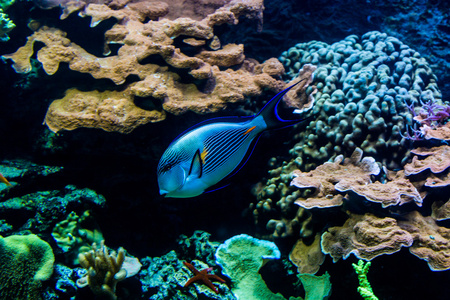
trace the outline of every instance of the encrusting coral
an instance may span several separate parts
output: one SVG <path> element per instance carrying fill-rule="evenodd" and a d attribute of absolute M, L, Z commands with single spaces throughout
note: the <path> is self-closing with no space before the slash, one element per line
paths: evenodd
<path fill-rule="evenodd" d="M 450 269 L 450 229 L 445 227 L 439 226 L 432 217 L 424 217 L 418 211 L 413 211 L 406 216 L 406 220 L 402 221 L 399 221 L 399 226 L 410 233 L 414 241 L 412 245 L 409 249 L 410 253 L 426 261 L 431 270 L 436 271 L 442 271 Z"/>
<path fill-rule="evenodd" d="M 362 158 L 363 154 L 362 150 L 357 148 L 349 159 L 344 159 L 342 155 L 337 156 L 333 163 L 327 162 L 310 172 L 303 172 L 296 170 L 292 173 L 294 178 L 290 184 L 300 188 L 315 188 L 315 192 L 306 199 L 298 198 L 294 203 L 305 208 L 322 207 L 329 207 L 338 206 L 343 203 L 343 195 L 338 193 L 337 185 L 347 186 L 364 185 L 371 183 L 371 175 L 379 175 L 380 169 L 372 157 L 366 157 Z"/>
<path fill-rule="evenodd" d="M 42 299 L 40 289 L 43 281 L 48 280 L 52 274 L 55 258 L 52 249 L 49 244 L 33 234 L 23 236 L 19 235 L 14 235 L 4 238 L 0 236 L 0 299 L 30 299 L 37 300 Z"/>
<path fill-rule="evenodd" d="M 316 234 L 313 241 L 310 245 L 305 244 L 301 238 L 296 242 L 289 255 L 289 259 L 292 263 L 298 267 L 298 274 L 314 274 L 318 272 L 320 267 L 325 260 L 325 255 L 321 250 L 320 243 L 321 239 L 320 234 Z"/>
<path fill-rule="evenodd" d="M 380 255 L 396 253 L 403 247 L 407 247 L 411 253 L 426 261 L 432 270 L 450 270 L 450 250 L 448 240 L 448 229 L 435 221 L 450 219 L 450 200 L 447 192 L 450 185 L 450 155 L 447 155 L 449 146 L 441 145 L 428 148 L 422 147 L 411 150 L 415 157 L 400 170 L 391 171 L 371 157 L 363 157 L 363 151 L 357 147 L 350 158 L 344 159 L 343 155 L 338 155 L 332 162 L 327 162 L 308 172 L 303 172 L 288 164 L 278 169 L 276 177 L 270 179 L 266 187 L 255 189 L 260 200 L 255 210 L 256 221 L 263 220 L 264 214 L 276 215 L 275 208 L 280 210 L 279 219 L 269 219 L 266 227 L 274 238 L 297 237 L 298 239 L 291 252 L 290 260 L 297 265 L 300 272 L 317 273 L 322 261 L 321 255 L 316 255 L 320 248 L 323 253 L 330 255 L 335 262 L 341 258 L 345 259 L 352 254 L 361 259 L 370 260 Z M 282 198 L 275 205 L 272 197 L 276 196 L 277 189 Z M 422 209 L 423 204 L 427 199 L 431 204 L 431 217 L 428 204 Z M 328 229 L 318 238 L 316 234 L 324 229 Z M 291 181 L 291 186 L 287 187 L 285 183 Z M 324 215 L 333 217 L 324 219 Z"/>
<path fill-rule="evenodd" d="M 450 246 L 449 239 L 450 229 L 437 225 L 436 220 L 448 219 L 448 204 L 435 199 L 447 199 L 440 195 L 439 189 L 445 188 L 449 184 L 443 184 L 448 176 L 450 156 L 444 154 L 448 146 L 443 145 L 439 147 L 413 149 L 412 152 L 426 157 L 420 161 L 416 156 L 412 162 L 405 165 L 405 169 L 395 172 L 384 169 L 386 179 L 382 181 L 370 182 L 360 185 L 355 182 L 344 189 L 338 179 L 335 183 L 335 188 L 340 192 L 352 191 L 357 197 L 351 198 L 352 204 L 346 207 L 349 217 L 342 226 L 331 227 L 321 236 L 321 247 L 323 252 L 330 255 L 336 261 L 341 258 L 345 259 L 352 253 L 360 259 L 370 260 L 379 255 L 393 253 L 399 251 L 401 247 L 409 247 L 409 251 L 413 254 L 427 262 L 431 270 L 450 270 Z M 362 198 L 366 200 L 380 203 L 383 209 L 393 205 L 399 206 L 409 202 L 414 202 L 419 209 L 425 196 L 432 201 L 432 216 L 425 216 L 417 210 L 410 211 L 406 210 L 402 216 L 396 213 L 389 217 L 381 217 L 370 213 L 370 205 L 359 206 L 359 210 L 363 207 L 367 212 L 363 215 L 352 212 L 352 207 L 357 207 Z M 390 214 L 389 210 L 383 211 L 378 208 L 374 213 Z M 350 199 L 348 195 L 343 195 L 344 202 Z M 302 199 L 300 203 L 307 202 L 308 198 Z M 331 178 L 333 172 L 329 171 Z M 408 206 L 410 210 L 414 206 Z"/>
<path fill-rule="evenodd" d="M 413 175 L 418 174 L 426 170 L 430 170 L 433 174 L 441 173 L 450 167 L 450 159 L 447 157 L 450 157 L 450 146 L 446 145 L 442 145 L 438 147 L 426 148 L 423 147 L 414 149 L 411 152 L 417 156 L 413 156 L 412 162 L 405 165 L 405 175 Z M 423 158 L 421 160 L 419 156 Z"/>
<path fill-rule="evenodd" d="M 221 266 L 223 270 L 223 274 L 231 278 L 233 283 L 232 290 L 235 295 L 240 299 L 253 300 L 282 300 L 286 298 L 279 293 L 273 293 L 267 286 L 259 271 L 268 259 L 280 259 L 280 252 L 274 243 L 267 241 L 254 238 L 245 234 L 241 234 L 233 237 L 227 240 L 217 248 L 215 256 L 217 264 Z M 305 300 L 314 299 L 327 299 L 331 293 L 331 284 L 327 273 L 321 276 L 316 276 L 308 274 L 299 274 L 298 276 L 304 286 L 305 292 Z M 304 300 L 300 297 L 290 297 L 289 299 L 293 300 L 297 299 Z"/>
<path fill-rule="evenodd" d="M 220 111 L 229 103 L 242 101 L 247 97 L 262 95 L 264 90 L 279 91 L 286 85 L 280 78 L 285 69 L 277 59 L 270 59 L 261 65 L 255 61 L 245 60 L 242 45 L 228 44 L 214 50 L 208 47 L 208 42 L 218 39 L 213 32 L 214 26 L 224 24 L 237 24 L 240 17 L 260 18 L 263 7 L 262 0 L 247 1 L 234 0 L 227 3 L 199 21 L 181 17 L 174 20 L 160 18 L 168 11 L 159 9 L 152 10 L 152 5 L 147 5 L 143 2 L 117 5 L 114 1 L 108 5 L 91 3 L 83 5 L 82 15 L 92 17 L 91 27 L 111 17 L 119 22 L 105 33 L 105 52 L 109 51 L 107 45 L 116 44 L 120 45 L 117 54 L 98 57 L 89 53 L 78 45 L 66 38 L 66 33 L 58 29 L 43 26 L 29 37 L 26 45 L 18 49 L 15 53 L 2 56 L 12 60 L 14 69 L 20 73 L 26 73 L 31 71 L 30 57 L 34 54 L 33 45 L 38 41 L 45 45 L 37 53 L 37 58 L 48 75 L 55 74 L 62 62 L 67 63 L 72 71 L 91 74 L 95 79 L 108 78 L 117 85 L 125 85 L 119 90 L 93 91 L 81 91 L 75 88 L 67 90 L 64 98 L 54 101 L 50 106 L 44 121 L 52 131 L 71 130 L 81 127 L 99 128 L 109 131 L 128 133 L 140 125 L 164 120 L 166 112 L 181 114 L 187 111 L 193 111 L 201 114 Z M 195 50 L 193 56 L 186 54 L 176 45 L 181 37 Z M 146 110 L 135 104 L 137 97 L 147 99 L 149 104 Z M 164 60 L 163 64 L 147 63 L 147 59 L 156 55 Z M 190 82 L 181 79 L 177 71 L 188 70 Z M 138 80 L 129 84 L 123 84 L 130 75 L 138 76 Z M 186 38 L 195 38 L 196 43 Z"/>
<path fill-rule="evenodd" d="M 349 218 L 342 227 L 330 227 L 327 232 L 323 233 L 321 240 L 322 251 L 332 257 L 334 262 L 341 258 L 346 259 L 352 254 L 361 259 L 370 260 L 380 255 L 387 254 L 391 254 L 400 251 L 401 247 L 407 247 L 411 246 L 413 242 L 413 238 L 407 231 L 402 229 L 394 218 L 379 218 L 374 215 L 368 213 L 364 215 L 351 214 Z"/>

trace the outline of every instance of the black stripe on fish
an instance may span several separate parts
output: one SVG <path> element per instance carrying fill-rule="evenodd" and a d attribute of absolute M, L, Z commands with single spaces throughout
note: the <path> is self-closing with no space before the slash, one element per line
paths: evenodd
<path fill-rule="evenodd" d="M 207 160 L 209 167 L 214 166 L 216 162 L 222 155 L 225 150 L 226 152 L 231 145 L 236 142 L 236 140 L 239 136 L 241 129 L 234 129 L 232 130 L 226 130 L 219 133 L 205 140 L 205 145 L 210 153 Z"/>
<path fill-rule="evenodd" d="M 174 151 L 173 148 L 169 148 L 164 154 L 162 159 L 160 161 L 157 168 L 157 174 L 160 174 L 169 170 L 175 165 L 181 161 L 189 159 L 189 156 L 187 152 L 184 148 L 179 151 Z"/>
<path fill-rule="evenodd" d="M 226 163 L 227 159 L 233 155 L 239 148 L 244 142 L 248 136 L 244 134 L 249 128 L 239 128 L 235 129 L 223 131 L 206 139 L 205 142 L 205 147 L 208 153 L 206 156 L 204 171 L 204 173 L 210 173 L 214 171 L 225 163 Z"/>

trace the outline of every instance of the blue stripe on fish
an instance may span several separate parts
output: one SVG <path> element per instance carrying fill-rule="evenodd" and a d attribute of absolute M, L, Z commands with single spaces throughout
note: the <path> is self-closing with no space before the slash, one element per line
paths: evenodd
<path fill-rule="evenodd" d="M 240 170 L 250 156 L 257 141 L 262 132 L 269 129 L 280 128 L 292 125 L 302 121 L 301 119 L 285 120 L 279 116 L 279 104 L 282 98 L 295 85 L 291 86 L 274 96 L 263 108 L 258 114 L 252 117 L 232 117 L 212 119 L 198 124 L 175 139 L 164 153 L 158 165 L 157 173 L 160 193 L 168 197 L 187 198 L 199 195 L 225 178 L 233 175 Z"/>

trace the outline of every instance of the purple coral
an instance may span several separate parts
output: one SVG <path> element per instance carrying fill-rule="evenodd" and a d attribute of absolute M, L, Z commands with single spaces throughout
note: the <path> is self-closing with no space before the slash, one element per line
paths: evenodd
<path fill-rule="evenodd" d="M 450 116 L 450 106 L 446 105 L 447 104 L 442 105 L 438 104 L 433 98 L 425 102 L 421 101 L 422 106 L 419 113 L 418 118 L 414 117 L 421 125 L 425 124 L 431 127 L 435 127 L 437 126 L 444 125 L 448 120 Z"/>
<path fill-rule="evenodd" d="M 420 130 L 415 127 L 409 126 L 408 127 L 405 133 L 400 135 L 404 138 L 414 141 L 422 140 L 425 136 L 423 131 L 423 127 L 434 128 L 440 127 L 444 125 L 449 121 L 450 117 L 450 106 L 446 104 L 440 104 L 432 97 L 427 100 L 420 100 L 421 106 L 417 115 L 413 104 L 409 105 L 405 102 L 406 106 L 413 116 L 413 119 L 420 124 Z"/>

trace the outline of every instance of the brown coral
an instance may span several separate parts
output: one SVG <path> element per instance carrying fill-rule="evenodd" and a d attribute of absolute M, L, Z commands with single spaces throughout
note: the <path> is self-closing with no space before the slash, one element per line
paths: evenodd
<path fill-rule="evenodd" d="M 405 221 L 399 221 L 399 226 L 403 229 L 407 231 L 412 235 L 414 242 L 409 250 L 412 254 L 426 261 L 431 270 L 436 271 L 441 271 L 450 269 L 450 229 L 438 226 L 432 217 L 424 217 L 419 212 L 415 211 L 410 213 L 406 216 L 407 220 Z"/>
<path fill-rule="evenodd" d="M 381 204 L 383 208 L 394 205 L 402 205 L 411 202 L 415 202 L 418 206 L 422 206 L 423 198 L 417 189 L 405 175 L 403 169 L 402 171 L 397 172 L 395 177 L 384 183 L 379 182 L 379 181 L 367 184 L 360 184 L 356 185 L 349 181 L 340 181 L 335 186 L 336 190 L 341 192 L 352 191 L 358 195 L 363 197 L 369 201 L 379 203 Z"/>
<path fill-rule="evenodd" d="M 291 85 L 301 81 L 298 85 L 293 88 L 285 95 L 284 100 L 287 106 L 299 109 L 307 108 L 311 108 L 314 103 L 314 99 L 313 95 L 317 92 L 317 88 L 315 86 L 311 86 L 314 78 L 313 74 L 318 67 L 310 64 L 305 64 L 299 72 L 297 77 L 287 85 Z M 311 93 L 306 93 L 306 88 L 310 86 L 313 90 Z"/>
<path fill-rule="evenodd" d="M 299 274 L 313 274 L 317 273 L 320 267 L 324 261 L 325 257 L 321 250 L 320 241 L 321 239 L 320 234 L 316 234 L 313 242 L 309 245 L 305 244 L 303 240 L 299 239 L 294 246 L 289 255 L 289 258 L 292 263 L 298 267 Z"/>
<path fill-rule="evenodd" d="M 445 141 L 449 141 L 450 139 L 450 122 L 447 122 L 447 123 L 441 126 L 435 127 L 431 127 L 425 124 L 420 127 L 421 131 L 425 139 L 436 139 Z"/>
<path fill-rule="evenodd" d="M 398 251 L 403 247 L 408 247 L 412 245 L 413 241 L 413 237 L 405 230 L 400 227 L 394 218 L 379 218 L 371 214 L 367 213 L 363 215 L 352 214 L 342 227 L 331 227 L 322 236 L 321 246 L 323 253 L 328 254 L 332 257 L 334 262 L 338 261 L 340 258 L 347 259 L 352 252 L 356 257 L 361 259 L 370 260 L 380 255 L 394 253 Z"/>
<path fill-rule="evenodd" d="M 76 89 L 70 89 L 66 91 L 64 98 L 54 101 L 50 106 L 45 117 L 45 123 L 52 131 L 56 132 L 62 129 L 71 130 L 82 127 L 91 128 L 100 128 L 106 131 L 114 131 L 124 133 L 129 133 L 138 126 L 146 123 L 159 121 L 165 117 L 164 111 L 152 110 L 145 110 L 138 107 L 134 104 L 132 92 L 128 89 L 121 91 L 106 91 L 102 92 L 96 91 L 83 92 Z"/>
<path fill-rule="evenodd" d="M 412 162 L 405 165 L 404 169 L 406 175 L 411 175 L 418 174 L 428 169 L 435 174 L 440 173 L 444 171 L 450 167 L 450 146 L 444 145 L 437 147 L 428 148 L 422 147 L 410 151 L 414 154 L 417 154 L 413 158 Z M 426 158 L 423 159 L 419 159 L 418 155 Z"/>
<path fill-rule="evenodd" d="M 362 150 L 357 148 L 350 158 L 344 160 L 342 155 L 338 156 L 332 163 L 328 162 L 309 172 L 302 172 L 298 170 L 293 172 L 294 178 L 290 184 L 300 188 L 315 188 L 315 192 L 310 196 L 306 198 L 298 198 L 295 203 L 305 208 L 321 207 L 319 208 L 338 206 L 342 205 L 343 201 L 343 197 L 336 188 L 337 183 L 347 186 L 353 186 L 366 185 L 372 182 L 369 176 L 380 173 L 380 169 L 373 158 L 369 157 L 362 158 Z"/>
<path fill-rule="evenodd" d="M 45 45 L 38 51 L 37 56 L 47 74 L 52 75 L 57 71 L 61 62 L 66 63 L 72 71 L 91 74 L 95 79 L 108 78 L 118 85 L 123 84 L 130 75 L 138 76 L 139 81 L 128 84 L 123 91 L 108 91 L 101 93 L 94 91 L 82 92 L 71 90 L 67 93 L 75 96 L 76 101 L 71 101 L 68 96 L 53 103 L 48 111 L 45 122 L 52 131 L 71 130 L 80 127 L 91 127 L 126 133 L 145 123 L 160 121 L 165 118 L 165 111 L 175 114 L 180 114 L 190 110 L 199 113 L 216 112 L 226 107 L 227 103 L 242 101 L 247 97 L 261 95 L 264 90 L 280 91 L 286 85 L 279 77 L 284 71 L 281 63 L 273 59 L 262 65 L 253 63 L 252 69 L 246 62 L 242 45 L 228 44 L 214 51 L 208 50 L 205 43 L 218 38 L 214 35 L 213 27 L 224 23 L 237 24 L 239 17 L 243 16 L 259 18 L 263 7 L 261 0 L 234 0 L 216 4 L 221 7 L 200 20 L 186 18 L 168 19 L 157 19 L 167 11 L 167 5 L 142 2 L 114 1 L 108 4 L 83 3 L 82 15 L 92 17 L 91 26 L 111 17 L 117 19 L 118 23 L 105 33 L 105 50 L 108 54 L 108 44 L 120 44 L 117 55 L 102 57 L 96 57 L 68 39 L 65 33 L 55 28 L 42 27 L 29 37 L 27 43 L 16 52 L 2 57 L 13 60 L 13 66 L 17 72 L 24 73 L 31 71 L 30 59 L 33 54 L 33 45 L 37 40 Z M 192 79 L 192 83 L 181 82 L 180 77 L 176 72 L 170 71 L 168 67 L 150 63 L 143 64 L 144 59 L 156 54 L 164 59 L 165 63 L 176 69 L 187 69 Z M 193 56 L 187 55 L 174 45 L 174 39 L 179 36 L 190 37 L 196 40 L 195 46 L 198 54 Z M 151 101 L 162 102 L 162 107 L 157 103 L 149 110 L 138 108 L 134 103 L 136 97 L 144 97 Z M 201 89 L 194 82 L 203 81 Z M 219 67 L 232 67 L 233 69 L 220 70 Z M 75 106 L 75 110 L 68 110 L 70 106 Z M 148 17 L 150 21 L 143 23 Z"/>
<path fill-rule="evenodd" d="M 433 202 L 432 207 L 431 206 L 432 212 L 431 217 L 436 220 L 438 221 L 450 219 L 450 197 L 449 200 L 445 202 L 441 201 Z"/>

